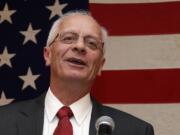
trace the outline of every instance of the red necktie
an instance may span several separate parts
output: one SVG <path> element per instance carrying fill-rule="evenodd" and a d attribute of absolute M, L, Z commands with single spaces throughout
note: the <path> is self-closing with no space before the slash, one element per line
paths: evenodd
<path fill-rule="evenodd" d="M 73 114 L 70 108 L 66 106 L 64 106 L 58 111 L 57 116 L 59 119 L 58 125 L 57 126 L 55 130 L 53 135 L 73 135 L 72 125 L 69 119 L 69 118 L 73 116 Z"/>

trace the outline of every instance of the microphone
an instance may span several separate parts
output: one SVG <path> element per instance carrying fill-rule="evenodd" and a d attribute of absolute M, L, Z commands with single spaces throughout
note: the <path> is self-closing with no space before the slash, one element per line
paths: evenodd
<path fill-rule="evenodd" d="M 98 118 L 95 124 L 96 129 L 97 131 L 97 135 L 112 135 L 112 131 L 114 130 L 115 124 L 112 118 L 108 116 L 102 116 Z"/>

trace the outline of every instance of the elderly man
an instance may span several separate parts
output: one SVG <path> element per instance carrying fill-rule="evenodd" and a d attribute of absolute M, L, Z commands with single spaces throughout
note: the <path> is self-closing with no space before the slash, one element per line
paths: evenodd
<path fill-rule="evenodd" d="M 104 45 L 107 34 L 106 30 L 102 28 L 90 14 L 85 12 L 74 12 L 66 14 L 54 23 L 50 31 L 46 46 L 44 49 L 44 57 L 47 66 L 50 66 L 50 87 L 46 93 L 36 99 L 13 104 L 0 108 L 0 134 L 5 135 L 96 135 L 97 133 L 95 126 L 97 119 L 102 116 L 109 116 L 114 120 L 115 126 L 113 133 L 113 135 L 153 135 L 154 133 L 151 125 L 133 116 L 115 109 L 104 106 L 99 103 L 89 94 L 94 81 L 97 75 L 101 75 L 101 71 L 105 61 L 104 54 Z"/>

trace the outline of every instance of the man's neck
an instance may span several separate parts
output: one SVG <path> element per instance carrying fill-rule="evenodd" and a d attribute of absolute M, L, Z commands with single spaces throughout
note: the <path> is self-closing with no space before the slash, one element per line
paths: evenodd
<path fill-rule="evenodd" d="M 87 94 L 90 90 L 90 86 L 80 83 L 74 82 L 69 82 L 68 84 L 68 81 L 58 81 L 60 82 L 51 81 L 50 86 L 51 90 L 56 97 L 65 105 L 69 106 L 70 105 Z"/>

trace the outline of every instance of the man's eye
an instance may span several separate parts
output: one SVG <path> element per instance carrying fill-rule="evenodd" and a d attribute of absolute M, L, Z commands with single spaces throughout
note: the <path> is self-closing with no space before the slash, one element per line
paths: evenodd
<path fill-rule="evenodd" d="M 87 41 L 87 45 L 92 49 L 97 49 L 97 43 L 94 41 Z"/>
<path fill-rule="evenodd" d="M 63 40 L 65 41 L 68 40 L 66 41 L 70 40 L 74 40 L 74 37 L 68 36 L 69 37 L 64 37 Z"/>

